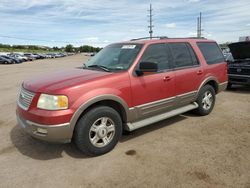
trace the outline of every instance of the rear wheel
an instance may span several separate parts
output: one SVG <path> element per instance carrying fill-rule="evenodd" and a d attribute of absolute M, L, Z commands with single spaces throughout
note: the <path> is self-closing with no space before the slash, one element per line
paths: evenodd
<path fill-rule="evenodd" d="M 93 155 L 95 156 L 104 154 L 110 151 L 114 148 L 122 134 L 122 122 L 119 113 L 112 108 L 105 106 L 100 106 L 92 109 L 82 116 L 76 125 L 74 133 L 74 140 L 78 148 L 83 152 L 88 155 Z"/>
<path fill-rule="evenodd" d="M 205 86 L 201 88 L 199 95 L 196 102 L 197 102 L 199 106 L 195 111 L 195 113 L 202 116 L 207 115 L 212 111 L 214 106 L 216 97 L 215 96 L 215 91 L 213 87 L 209 85 L 205 85 Z"/>

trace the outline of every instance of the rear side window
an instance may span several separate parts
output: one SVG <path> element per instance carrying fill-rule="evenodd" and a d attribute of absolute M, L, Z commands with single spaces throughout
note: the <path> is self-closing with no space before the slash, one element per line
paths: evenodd
<path fill-rule="evenodd" d="M 171 50 L 173 57 L 176 69 L 177 68 L 193 66 L 198 64 L 198 61 L 196 57 L 192 48 L 188 44 L 184 43 L 169 43 L 168 45 Z"/>
<path fill-rule="evenodd" d="M 205 43 L 200 42 L 198 43 L 197 44 L 203 55 L 208 65 L 209 64 L 214 64 L 224 62 L 224 58 L 222 53 L 217 44 L 213 42 L 207 43 L 209 42 Z"/>
<path fill-rule="evenodd" d="M 151 45 L 147 47 L 147 48 L 143 54 L 141 60 L 139 61 L 144 62 L 153 62 L 157 63 L 159 72 L 160 71 L 163 70 L 170 69 L 169 53 L 167 51 L 166 45 L 164 44 L 151 44 Z"/>

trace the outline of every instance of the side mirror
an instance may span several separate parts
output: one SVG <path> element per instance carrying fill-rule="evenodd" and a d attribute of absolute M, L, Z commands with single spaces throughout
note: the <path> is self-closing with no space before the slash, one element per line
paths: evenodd
<path fill-rule="evenodd" d="M 158 65 L 154 62 L 140 62 L 139 67 L 139 68 L 140 69 L 136 70 L 136 74 L 139 76 L 141 76 L 145 73 L 154 73 L 158 71 Z"/>

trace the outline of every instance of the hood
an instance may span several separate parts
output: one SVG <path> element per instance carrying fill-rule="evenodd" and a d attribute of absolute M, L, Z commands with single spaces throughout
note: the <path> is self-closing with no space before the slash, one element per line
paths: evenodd
<path fill-rule="evenodd" d="M 233 43 L 229 44 L 229 47 L 234 59 L 245 59 L 250 58 L 250 42 L 236 42 L 238 43 Z"/>
<path fill-rule="evenodd" d="M 112 74 L 113 73 L 99 71 L 83 69 L 73 69 L 71 70 L 59 71 L 49 74 L 43 75 L 24 81 L 23 86 L 26 89 L 35 92 L 50 92 L 70 87 L 73 87 L 101 77 Z"/>

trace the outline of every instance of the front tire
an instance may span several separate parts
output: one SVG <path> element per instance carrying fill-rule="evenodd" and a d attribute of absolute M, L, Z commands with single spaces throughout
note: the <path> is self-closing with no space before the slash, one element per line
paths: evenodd
<path fill-rule="evenodd" d="M 216 96 L 214 88 L 210 85 L 204 85 L 206 86 L 202 87 L 199 93 L 199 95 L 196 101 L 199 107 L 194 111 L 195 113 L 201 116 L 204 116 L 210 114 L 214 107 Z"/>
<path fill-rule="evenodd" d="M 120 116 L 118 112 L 112 108 L 105 106 L 100 106 L 93 108 L 81 117 L 76 125 L 74 133 L 74 140 L 79 150 L 88 155 L 95 156 L 101 155 L 106 153 L 112 150 L 116 145 L 121 136 L 122 132 L 122 121 Z"/>

